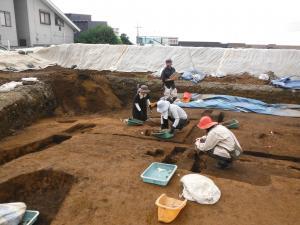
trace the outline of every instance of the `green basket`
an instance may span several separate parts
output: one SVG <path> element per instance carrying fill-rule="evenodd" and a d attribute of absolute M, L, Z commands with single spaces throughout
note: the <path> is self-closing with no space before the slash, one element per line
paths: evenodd
<path fill-rule="evenodd" d="M 152 133 L 152 136 L 162 139 L 170 139 L 174 137 L 174 134 L 172 134 L 168 131 L 161 131 L 163 132 Z"/>
<path fill-rule="evenodd" d="M 127 125 L 130 126 L 140 126 L 144 124 L 144 121 L 143 121 L 136 119 L 129 118 L 127 121 Z"/>
<path fill-rule="evenodd" d="M 239 121 L 235 119 L 233 119 L 222 123 L 222 125 L 230 129 L 235 129 L 239 128 Z"/>

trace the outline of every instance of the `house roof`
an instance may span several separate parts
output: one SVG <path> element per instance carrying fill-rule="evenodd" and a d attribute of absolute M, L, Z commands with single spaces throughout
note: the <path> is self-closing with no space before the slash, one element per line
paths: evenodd
<path fill-rule="evenodd" d="M 75 30 L 79 32 L 80 30 L 81 29 L 77 27 L 63 12 L 55 5 L 54 4 L 54 3 L 49 0 L 40 0 L 45 4 L 51 9 L 59 16 L 70 26 L 71 26 L 73 30 Z"/>

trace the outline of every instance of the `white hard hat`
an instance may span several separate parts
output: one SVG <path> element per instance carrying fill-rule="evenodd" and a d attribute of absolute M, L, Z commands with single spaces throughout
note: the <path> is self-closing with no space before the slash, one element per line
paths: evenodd
<path fill-rule="evenodd" d="M 170 107 L 170 102 L 165 100 L 159 100 L 157 103 L 157 112 L 161 113 L 162 114 L 168 113 L 169 105 Z"/>

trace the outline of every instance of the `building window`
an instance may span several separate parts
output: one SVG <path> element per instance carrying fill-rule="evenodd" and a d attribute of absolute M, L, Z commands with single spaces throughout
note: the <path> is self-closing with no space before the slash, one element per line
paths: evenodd
<path fill-rule="evenodd" d="M 64 22 L 59 16 L 55 14 L 55 25 L 61 27 L 65 26 L 64 25 Z"/>
<path fill-rule="evenodd" d="M 0 11 L 0 20 L 1 26 L 9 27 L 13 26 L 11 24 L 11 17 L 10 12 L 2 11 Z"/>
<path fill-rule="evenodd" d="M 39 11 L 40 15 L 40 23 L 43 24 L 47 25 L 51 25 L 50 14 L 51 13 L 47 12 L 41 10 Z"/>

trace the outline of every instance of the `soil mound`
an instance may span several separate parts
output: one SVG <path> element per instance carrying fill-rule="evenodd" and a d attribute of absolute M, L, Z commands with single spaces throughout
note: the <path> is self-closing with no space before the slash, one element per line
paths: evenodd
<path fill-rule="evenodd" d="M 36 120 L 43 117 L 52 115 L 53 112 L 56 106 L 56 102 L 52 90 L 50 86 L 46 84 L 41 82 L 33 85 L 25 85 L 18 87 L 14 90 L 9 92 L 0 93 L 0 138 L 4 137 L 14 132 L 15 129 L 19 129 L 29 125 Z"/>
<path fill-rule="evenodd" d="M 121 102 L 118 98 L 114 93 L 109 83 L 105 77 L 100 75 L 95 77 L 91 75 L 96 72 L 87 71 L 67 70 L 62 69 L 61 71 L 56 71 L 55 73 L 43 78 L 50 82 L 53 89 L 54 94 L 57 99 L 58 107 L 56 110 L 56 114 L 72 114 L 95 113 L 101 111 L 106 111 L 113 110 L 121 108 Z M 61 72 L 65 74 L 62 76 Z"/>

